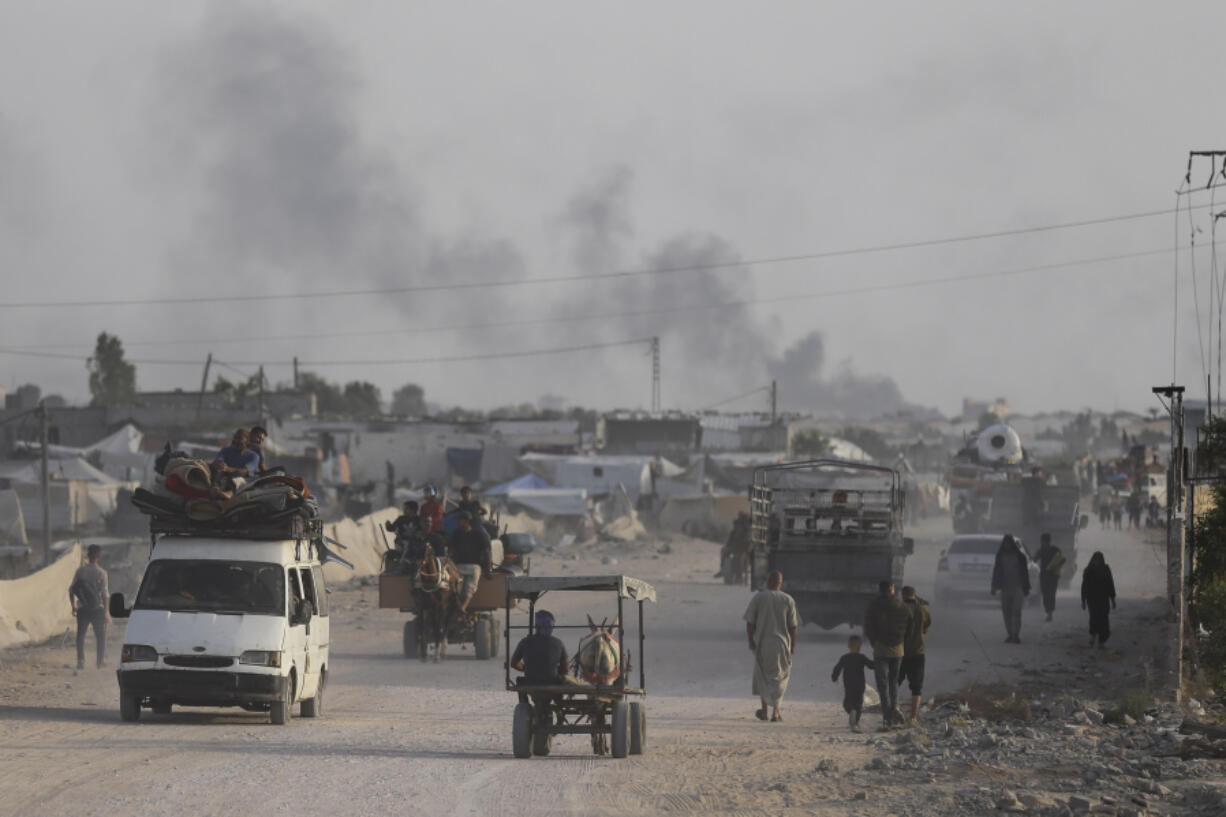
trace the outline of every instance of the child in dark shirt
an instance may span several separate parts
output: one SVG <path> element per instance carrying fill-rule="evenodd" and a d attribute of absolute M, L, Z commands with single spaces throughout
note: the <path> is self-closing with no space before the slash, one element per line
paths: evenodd
<path fill-rule="evenodd" d="M 860 732 L 859 722 L 861 714 L 865 689 L 865 668 L 875 669 L 874 663 L 868 658 L 860 653 L 862 638 L 856 634 L 848 638 L 848 652 L 840 658 L 832 673 L 832 682 L 837 682 L 841 673 L 843 677 L 844 693 L 843 707 L 848 714 L 849 727 L 852 732 Z"/>

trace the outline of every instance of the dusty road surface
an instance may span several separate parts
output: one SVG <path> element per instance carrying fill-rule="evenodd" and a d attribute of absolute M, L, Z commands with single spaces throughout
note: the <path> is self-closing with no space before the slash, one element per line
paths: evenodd
<path fill-rule="evenodd" d="M 504 690 L 501 660 L 479 662 L 453 647 L 447 661 L 430 665 L 401 657 L 401 613 L 377 610 L 373 587 L 336 588 L 332 596 L 332 655 L 324 718 L 271 726 L 265 716 L 233 710 L 182 709 L 161 717 L 145 711 L 137 725 L 119 722 L 114 668 L 123 625 L 112 627 L 110 669 L 74 673 L 72 645 L 59 642 L 0 654 L 0 815 L 226 815 L 242 813 L 339 815 L 656 814 L 867 815 L 956 813 L 954 794 L 980 777 L 997 782 L 1009 769 L 955 768 L 943 775 L 917 777 L 906 772 L 864 773 L 883 742 L 871 733 L 879 716 L 865 715 L 869 735 L 848 734 L 839 688 L 828 678 L 851 630 L 804 628 L 781 724 L 761 723 L 752 716 L 749 656 L 741 620 L 749 592 L 711 579 L 719 545 L 674 537 L 661 554 L 660 542 L 583 553 L 577 558 L 537 557 L 532 570 L 537 575 L 623 572 L 655 583 L 661 600 L 647 609 L 648 744 L 645 755 L 622 760 L 593 757 L 585 736 L 559 736 L 550 758 L 512 759 L 510 732 L 514 695 Z M 991 605 L 936 611 L 929 653 L 929 691 L 950 690 L 969 681 L 1049 676 L 1054 687 L 1084 689 L 1087 695 L 1111 682 L 1121 665 L 1153 664 L 1161 673 L 1159 645 L 1141 632 L 1119 632 L 1106 652 L 1085 650 L 1085 619 L 1070 591 L 1063 591 L 1055 622 L 1028 608 L 1020 645 L 1005 645 L 999 610 Z M 1083 550 L 1104 549 L 1121 585 L 1120 615 L 1152 608 L 1152 596 L 1163 592 L 1160 552 L 1139 533 L 1100 532 L 1095 525 L 1083 535 Z M 909 580 L 928 594 L 949 521 L 932 520 L 915 528 L 917 551 L 908 564 Z M 588 612 L 598 619 L 613 615 L 609 599 L 593 597 L 589 603 L 546 599 L 560 617 Z M 602 565 L 599 556 L 616 556 L 616 565 Z"/>

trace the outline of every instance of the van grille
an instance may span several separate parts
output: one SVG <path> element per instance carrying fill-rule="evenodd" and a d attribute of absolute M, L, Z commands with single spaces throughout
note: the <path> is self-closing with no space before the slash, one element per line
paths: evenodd
<path fill-rule="evenodd" d="M 235 660 L 230 657 L 202 655 L 168 655 L 163 658 L 163 663 L 170 666 L 197 668 L 219 668 L 231 666 Z"/>

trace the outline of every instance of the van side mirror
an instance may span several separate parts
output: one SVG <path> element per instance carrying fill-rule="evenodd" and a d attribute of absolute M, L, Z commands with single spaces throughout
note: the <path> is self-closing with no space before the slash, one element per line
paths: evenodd
<path fill-rule="evenodd" d="M 1084 514 L 1080 516 L 1079 525 L 1079 529 L 1087 529 L 1089 522 L 1089 516 Z"/>
<path fill-rule="evenodd" d="M 124 597 L 122 593 L 117 592 L 111 594 L 108 604 L 108 611 L 111 618 L 116 619 L 128 618 L 130 615 L 130 609 L 126 607 Z"/>
<path fill-rule="evenodd" d="M 914 539 L 910 537 L 903 537 L 903 549 L 905 554 L 910 555 L 914 554 Z"/>

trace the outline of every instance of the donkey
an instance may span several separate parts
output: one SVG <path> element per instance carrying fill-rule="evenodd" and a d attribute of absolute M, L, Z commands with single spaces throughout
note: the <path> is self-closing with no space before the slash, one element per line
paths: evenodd
<path fill-rule="evenodd" d="M 432 547 L 427 544 L 423 556 L 416 564 L 413 581 L 413 589 L 417 612 L 419 656 L 424 662 L 429 656 L 429 642 L 434 644 L 433 660 L 437 662 L 443 660 L 447 643 L 447 633 L 450 625 L 454 598 L 458 595 L 459 573 L 449 559 L 436 556 Z"/>
<path fill-rule="evenodd" d="M 576 657 L 576 663 L 580 677 L 587 682 L 597 685 L 609 685 L 619 677 L 621 672 L 621 648 L 615 633 L 619 623 L 615 620 L 611 626 L 606 626 L 607 618 L 598 627 L 589 615 L 588 620 L 590 632 L 580 639 Z"/>

